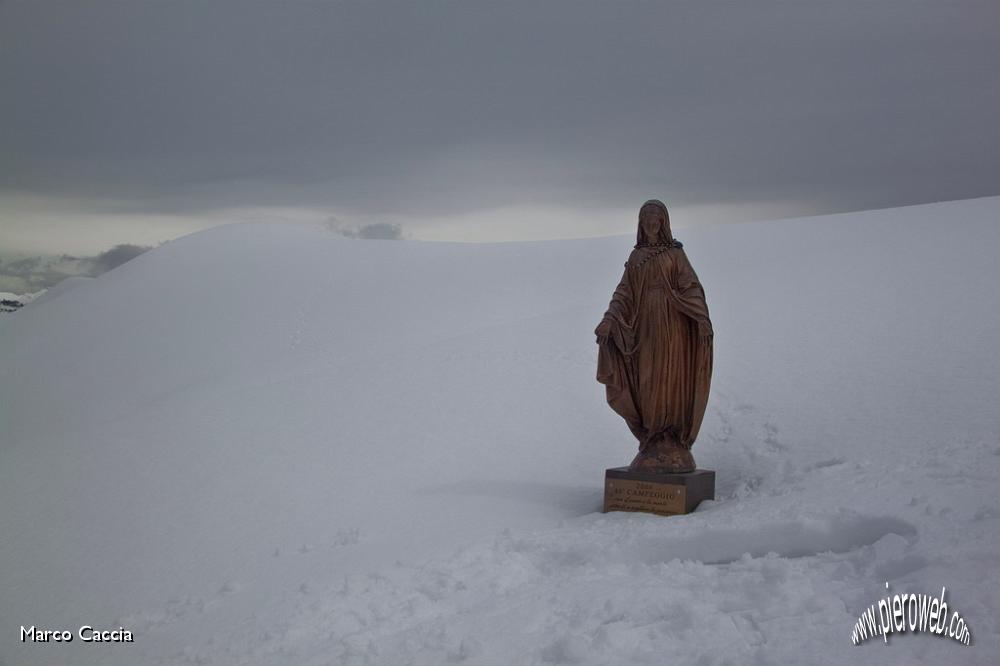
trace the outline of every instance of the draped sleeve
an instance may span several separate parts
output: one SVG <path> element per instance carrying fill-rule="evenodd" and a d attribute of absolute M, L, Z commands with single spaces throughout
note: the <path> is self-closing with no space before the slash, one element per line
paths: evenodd
<path fill-rule="evenodd" d="M 712 335 L 713 331 L 703 287 L 683 250 L 678 248 L 672 251 L 673 258 L 671 275 L 664 275 L 665 279 L 670 286 L 670 299 L 677 308 L 691 319 L 698 323 L 700 332 L 705 335 Z"/>
<path fill-rule="evenodd" d="M 693 377 L 693 398 L 691 402 L 691 410 L 680 434 L 681 445 L 690 448 L 698 435 L 708 403 L 713 367 L 714 343 L 714 335 L 705 296 L 705 292 L 694 270 L 682 248 L 672 251 L 674 261 L 669 264 L 660 264 L 671 266 L 670 275 L 664 276 L 669 286 L 668 298 L 675 307 L 697 324 L 699 335 L 698 343 L 693 346 L 693 356 L 691 360 Z"/>
<path fill-rule="evenodd" d="M 630 356 L 634 351 L 636 344 L 636 300 L 638 296 L 630 278 L 630 273 L 627 266 L 619 283 L 614 292 L 604 319 L 611 322 L 611 334 L 609 340 L 599 345 L 596 381 L 605 385 L 607 401 L 614 411 L 623 417 L 634 434 L 641 430 L 641 419 L 636 405 L 635 392 L 637 387 L 634 385 L 635 377 Z"/>

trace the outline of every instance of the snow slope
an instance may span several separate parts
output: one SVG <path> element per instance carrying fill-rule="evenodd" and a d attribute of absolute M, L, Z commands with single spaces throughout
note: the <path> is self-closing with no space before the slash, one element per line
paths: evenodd
<path fill-rule="evenodd" d="M 0 323 L 0 664 L 512 664 L 995 663 L 1000 646 L 1000 352 L 1000 197 L 826 217 L 678 231 L 705 286 L 717 334 L 713 392 L 695 456 L 718 474 L 717 500 L 682 518 L 600 513 L 604 467 L 626 465 L 636 445 L 594 380 L 596 353 L 592 332 L 604 311 L 632 242 L 628 237 L 483 245 L 352 240 L 305 227 L 253 224 L 220 227 L 182 237 Z M 971 624 L 969 648 L 937 636 L 905 635 L 853 647 L 849 634 L 859 614 L 885 594 L 886 581 L 894 592 L 939 593 Z M 33 624 L 44 628 L 125 627 L 136 634 L 133 644 L 22 644 L 18 629 Z"/>
<path fill-rule="evenodd" d="M 77 287 L 94 279 L 88 276 L 70 276 L 63 279 L 51 287 L 32 295 L 32 298 L 25 303 L 25 307 L 45 302 L 51 299 L 69 292 Z"/>

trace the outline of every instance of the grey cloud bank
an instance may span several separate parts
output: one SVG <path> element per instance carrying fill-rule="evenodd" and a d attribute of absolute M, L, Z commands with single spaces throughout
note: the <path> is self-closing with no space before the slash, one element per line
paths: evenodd
<path fill-rule="evenodd" d="M 577 2 L 533 3 L 369 2 L 24 2 L 0 3 L 0 87 L 11 102 L 0 105 L 0 230 L 14 219 L 3 208 L 4 196 L 78 200 L 88 213 L 198 215 L 227 208 L 295 206 L 390 225 L 439 216 L 464 216 L 504 207 L 629 208 L 654 195 L 682 206 L 786 206 L 790 215 L 829 212 L 998 194 L 1000 166 L 999 6 L 992 2 L 691 3 Z M 575 235 L 571 224 L 562 222 L 549 236 Z"/>
<path fill-rule="evenodd" d="M 93 256 L 80 257 L 67 255 L 51 256 L 37 256 L 6 258 L 0 256 L 0 291 L 21 294 L 32 293 L 49 288 L 69 277 L 96 277 L 120 265 L 153 248 L 128 244 L 120 244 Z"/>

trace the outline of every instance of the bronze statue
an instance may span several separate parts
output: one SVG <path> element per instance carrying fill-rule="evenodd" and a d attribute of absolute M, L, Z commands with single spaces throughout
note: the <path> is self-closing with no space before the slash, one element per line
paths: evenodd
<path fill-rule="evenodd" d="M 595 330 L 599 347 L 597 380 L 606 386 L 607 401 L 613 410 L 623 417 L 639 442 L 639 452 L 631 464 L 630 470 L 663 473 L 691 472 L 695 470 L 695 462 L 690 450 L 697 436 L 707 404 L 712 371 L 713 331 L 703 289 L 679 242 L 672 237 L 666 206 L 657 199 L 643 203 L 639 213 L 637 240 L 604 318 Z"/>

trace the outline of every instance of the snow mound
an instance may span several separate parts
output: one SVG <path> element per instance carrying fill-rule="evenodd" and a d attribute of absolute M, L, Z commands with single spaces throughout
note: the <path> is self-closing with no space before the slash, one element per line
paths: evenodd
<path fill-rule="evenodd" d="M 30 300 L 25 303 L 25 307 L 35 307 L 56 297 L 72 291 L 77 288 L 90 282 L 95 278 L 84 276 L 71 276 L 61 280 L 53 286 L 39 292 Z"/>
<path fill-rule="evenodd" d="M 571 663 L 857 663 L 991 663 L 1000 648 L 996 479 L 1000 473 L 1000 267 L 1000 197 L 809 219 L 677 231 L 706 288 L 716 330 L 716 368 L 709 410 L 694 452 L 701 466 L 718 470 L 717 499 L 683 518 L 600 513 L 604 468 L 627 463 L 635 444 L 596 384 L 593 334 L 631 246 L 628 237 L 483 245 L 352 240 L 314 229 L 266 224 L 228 225 L 180 238 L 0 322 L 0 613 L 12 626 L 129 628 L 137 641 L 130 645 L 24 644 L 9 630 L 0 641 L 0 663 L 148 664 Z M 849 633 L 859 614 L 883 595 L 888 581 L 894 590 L 947 594 L 972 627 L 972 647 L 929 636 L 900 636 L 854 648 Z"/>

